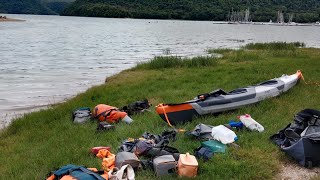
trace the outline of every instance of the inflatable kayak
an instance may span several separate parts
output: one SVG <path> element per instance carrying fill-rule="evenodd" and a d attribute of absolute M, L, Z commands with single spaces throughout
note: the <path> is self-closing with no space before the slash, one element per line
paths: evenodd
<path fill-rule="evenodd" d="M 277 96 L 284 92 L 288 91 L 292 87 L 297 84 L 298 80 L 302 77 L 302 73 L 298 70 L 295 74 L 289 75 L 282 75 L 281 77 L 272 79 L 261 83 L 256 85 L 241 88 L 237 89 L 227 92 L 221 89 L 216 90 L 206 94 L 202 94 L 198 96 L 192 100 L 177 104 L 160 104 L 156 107 L 156 111 L 160 116 L 164 120 L 169 124 L 185 123 L 186 122 L 191 121 L 194 117 L 203 115 L 216 113 L 231 110 L 237 109 L 247 105 L 256 103 L 265 99 Z"/>

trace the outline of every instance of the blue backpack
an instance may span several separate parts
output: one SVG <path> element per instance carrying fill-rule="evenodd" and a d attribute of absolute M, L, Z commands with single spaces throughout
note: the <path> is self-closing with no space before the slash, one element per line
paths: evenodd
<path fill-rule="evenodd" d="M 101 174 L 92 171 L 88 169 L 83 166 L 78 166 L 70 164 L 69 164 L 60 168 L 52 173 L 54 175 L 54 179 L 57 180 L 61 179 L 63 176 L 68 175 L 72 176 L 73 177 L 78 180 L 104 180 L 106 179 L 99 175 Z"/>

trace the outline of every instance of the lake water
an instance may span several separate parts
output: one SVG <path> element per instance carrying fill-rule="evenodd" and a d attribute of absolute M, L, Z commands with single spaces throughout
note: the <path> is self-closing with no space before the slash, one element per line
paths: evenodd
<path fill-rule="evenodd" d="M 218 24 L 208 21 L 151 20 L 71 17 L 24 15 L 5 15 L 9 17 L 27 20 L 23 22 L 0 22 L 0 128 L 7 126 L 12 118 L 21 113 L 42 107 L 49 104 L 60 102 L 81 92 L 94 85 L 103 83 L 106 77 L 128 68 L 133 67 L 136 63 L 148 60 L 155 56 L 163 55 L 168 53 L 180 56 L 195 56 L 205 54 L 207 49 L 214 48 L 236 48 L 248 43 L 255 42 L 285 41 L 289 42 L 296 41 L 304 42 L 309 47 L 320 47 L 320 27 L 312 26 L 301 26 L 297 27 L 256 25 L 238 25 Z"/>

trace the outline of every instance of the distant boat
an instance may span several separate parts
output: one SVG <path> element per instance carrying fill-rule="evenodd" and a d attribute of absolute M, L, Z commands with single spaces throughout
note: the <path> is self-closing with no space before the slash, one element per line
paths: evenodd
<path fill-rule="evenodd" d="M 227 16 L 227 20 L 228 24 L 252 24 L 250 13 L 250 11 L 248 7 L 245 11 L 233 11 L 233 7 L 231 13 L 229 12 Z"/>
<path fill-rule="evenodd" d="M 285 25 L 283 14 L 281 11 L 278 11 L 277 22 L 275 25 Z"/>

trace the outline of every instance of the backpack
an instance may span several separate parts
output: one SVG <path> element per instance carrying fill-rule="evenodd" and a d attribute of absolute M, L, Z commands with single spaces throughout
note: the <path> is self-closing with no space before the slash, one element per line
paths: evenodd
<path fill-rule="evenodd" d="M 108 177 L 103 171 L 99 171 L 95 172 L 82 166 L 78 166 L 70 164 L 66 165 L 61 167 L 57 170 L 52 173 L 51 174 L 47 179 L 48 180 L 67 180 L 71 179 L 84 180 L 104 180 L 108 179 Z M 100 175 L 103 174 L 105 175 Z"/>
<path fill-rule="evenodd" d="M 73 122 L 76 123 L 84 123 L 89 120 L 91 119 L 91 113 L 90 108 L 86 107 L 82 107 L 84 108 L 81 108 L 74 110 L 72 116 L 73 114 Z"/>
<path fill-rule="evenodd" d="M 141 155 L 145 155 L 150 149 L 154 147 L 154 144 L 152 142 L 145 140 L 140 140 L 140 141 L 136 143 L 134 153 L 139 156 Z"/>
<path fill-rule="evenodd" d="M 320 111 L 312 109 L 304 109 L 295 115 L 293 122 L 287 125 L 286 127 L 270 137 L 270 140 L 279 146 L 281 150 L 285 152 L 294 159 L 301 165 L 308 168 L 315 166 L 320 164 L 320 153 L 319 155 L 320 149 Z"/>
<path fill-rule="evenodd" d="M 138 169 L 140 165 L 140 161 L 137 156 L 133 153 L 129 152 L 119 152 L 119 154 L 118 152 L 116 156 L 115 163 L 117 168 L 121 169 L 121 167 L 127 164 L 130 164 L 134 169 Z"/>
<path fill-rule="evenodd" d="M 213 150 L 208 147 L 205 147 L 202 146 L 198 147 L 198 148 L 194 150 L 195 157 L 198 159 L 204 158 L 203 159 L 204 161 L 208 161 L 214 154 Z"/>
<path fill-rule="evenodd" d="M 152 105 L 150 104 L 149 103 L 147 99 L 145 99 L 143 100 L 138 101 L 128 104 L 128 105 L 123 107 L 121 110 L 125 112 L 129 115 L 131 115 L 141 113 L 149 110 L 147 109 Z"/>
<path fill-rule="evenodd" d="M 157 176 L 165 175 L 169 175 L 175 173 L 176 171 L 176 167 L 177 163 L 173 156 L 171 155 L 161 155 L 163 156 L 159 156 L 153 159 L 153 168 Z"/>

